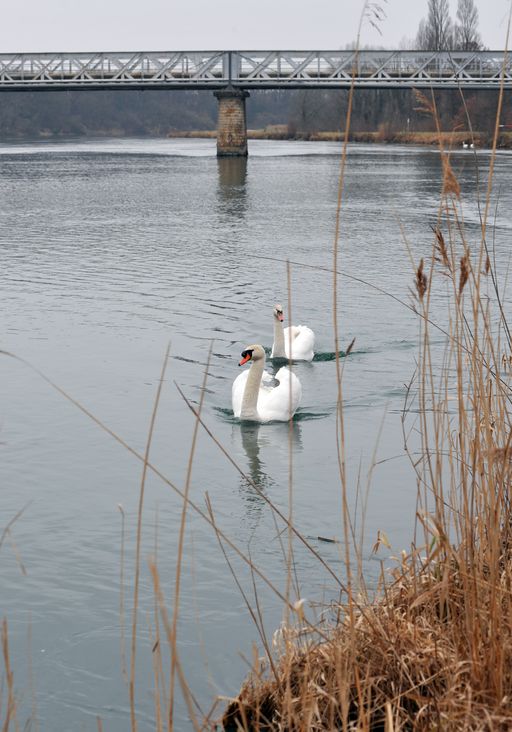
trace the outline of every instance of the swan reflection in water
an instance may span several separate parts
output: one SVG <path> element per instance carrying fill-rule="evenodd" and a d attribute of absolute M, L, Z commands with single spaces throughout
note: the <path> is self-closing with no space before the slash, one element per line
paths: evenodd
<path fill-rule="evenodd" d="M 238 425 L 233 425 L 232 438 L 234 445 L 240 440 L 242 449 L 247 457 L 247 466 L 245 470 L 247 476 L 257 488 L 265 492 L 274 485 L 286 485 L 288 466 L 288 459 L 291 439 L 291 448 L 293 453 L 302 450 L 302 442 L 301 427 L 299 423 L 292 421 L 291 434 L 289 423 L 271 423 L 262 425 L 256 422 L 243 422 Z M 240 492 L 250 514 L 259 514 L 266 503 L 252 485 L 242 478 L 240 482 Z M 280 475 L 275 480 L 267 471 L 267 465 L 272 462 L 277 462 L 281 467 Z"/>

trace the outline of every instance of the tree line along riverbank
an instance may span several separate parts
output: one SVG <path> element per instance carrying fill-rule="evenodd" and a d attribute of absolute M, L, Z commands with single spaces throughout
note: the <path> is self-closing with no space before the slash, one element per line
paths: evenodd
<path fill-rule="evenodd" d="M 211 93 L 190 91 L 86 91 L 22 93 L 6 92 L 0 96 L 0 140 L 66 136 L 178 136 L 187 132 L 190 136 L 214 136 L 217 122 L 217 102 Z M 296 90 L 292 91 L 254 91 L 247 101 L 247 121 L 251 137 L 273 139 L 341 139 L 348 106 L 348 90 Z M 435 129 L 431 117 L 423 113 L 416 92 L 406 89 L 364 89 L 355 91 L 351 123 L 351 140 L 428 144 Z M 447 132 L 455 131 L 462 139 L 468 137 L 470 128 L 478 132 L 478 144 L 483 145 L 493 136 L 499 94 L 493 90 L 482 90 L 462 95 L 459 91 L 442 90 L 434 94 L 440 129 Z M 503 134 L 499 143 L 508 146 L 512 128 L 512 93 L 507 91 L 504 96 L 502 113 L 500 118 Z"/>

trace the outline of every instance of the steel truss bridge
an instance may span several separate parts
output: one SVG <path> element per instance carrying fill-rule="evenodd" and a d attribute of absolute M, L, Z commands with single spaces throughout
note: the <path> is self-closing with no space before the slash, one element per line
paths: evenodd
<path fill-rule="evenodd" d="M 262 89 L 347 88 L 353 83 L 360 88 L 434 87 L 439 88 L 498 88 L 502 82 L 512 89 L 512 57 L 502 52 L 486 51 L 472 52 L 368 51 L 338 51 L 208 51 L 102 53 L 26 53 L 0 54 L 0 91 L 12 91 L 108 89 L 202 89 L 219 90 L 230 88 L 249 90 Z"/>

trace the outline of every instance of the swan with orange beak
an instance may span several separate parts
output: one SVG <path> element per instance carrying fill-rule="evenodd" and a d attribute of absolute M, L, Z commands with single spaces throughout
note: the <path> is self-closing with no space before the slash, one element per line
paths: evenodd
<path fill-rule="evenodd" d="M 255 344 L 246 347 L 242 352 L 239 366 L 252 362 L 250 368 L 243 371 L 235 380 L 232 387 L 232 404 L 234 416 L 244 421 L 264 422 L 279 421 L 287 421 L 292 418 L 299 406 L 302 394 L 301 383 L 295 374 L 287 367 L 280 368 L 275 377 L 278 384 L 274 386 L 272 377 L 264 371 L 265 361 L 265 351 L 261 345 Z"/>

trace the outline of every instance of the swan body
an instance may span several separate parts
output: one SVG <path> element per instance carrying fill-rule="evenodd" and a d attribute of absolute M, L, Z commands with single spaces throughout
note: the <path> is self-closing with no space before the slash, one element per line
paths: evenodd
<path fill-rule="evenodd" d="M 285 358 L 289 360 L 293 360 L 312 361 L 314 356 L 315 334 L 308 326 L 301 325 L 295 326 L 283 327 L 283 310 L 281 304 L 276 304 L 273 311 L 274 317 L 274 341 L 271 356 L 273 358 Z"/>
<path fill-rule="evenodd" d="M 259 422 L 288 421 L 295 413 L 300 403 L 302 392 L 301 383 L 295 374 L 287 367 L 280 368 L 275 377 L 278 385 L 273 385 L 273 378 L 264 370 L 265 360 L 265 353 L 262 345 L 250 345 L 242 353 L 242 359 L 239 365 L 252 361 L 251 367 L 240 374 L 232 384 L 232 404 L 234 416 L 243 420 Z"/>

